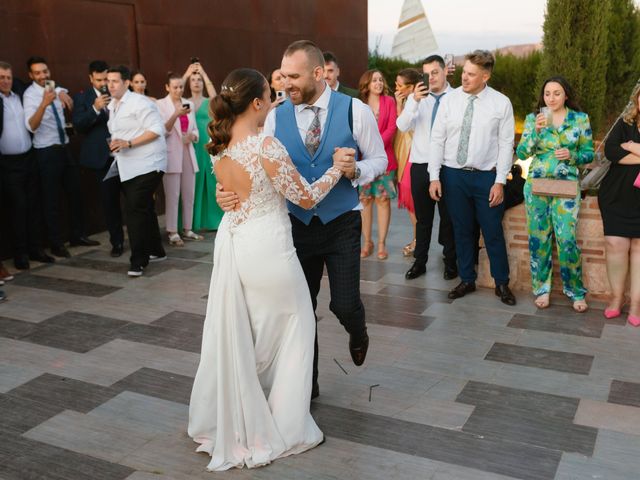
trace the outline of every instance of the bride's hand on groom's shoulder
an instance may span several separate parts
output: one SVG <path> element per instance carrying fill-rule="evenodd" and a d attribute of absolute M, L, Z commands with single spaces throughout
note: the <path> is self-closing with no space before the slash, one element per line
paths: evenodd
<path fill-rule="evenodd" d="M 355 169 L 356 165 L 355 160 L 355 149 L 351 148 L 343 147 L 337 147 L 334 149 L 333 160 L 333 165 L 337 168 L 342 171 L 344 176 L 348 178 L 352 178 L 355 173 Z"/>
<path fill-rule="evenodd" d="M 218 183 L 216 186 L 216 202 L 221 209 L 225 212 L 231 211 L 235 209 L 239 202 L 238 195 L 234 192 L 228 192 L 224 191 L 222 184 Z"/>

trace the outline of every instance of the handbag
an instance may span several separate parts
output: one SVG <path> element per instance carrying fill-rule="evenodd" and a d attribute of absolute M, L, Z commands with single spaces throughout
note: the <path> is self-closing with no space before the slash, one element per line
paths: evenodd
<path fill-rule="evenodd" d="M 602 181 L 610 169 L 611 163 L 605 156 L 601 156 L 597 163 L 581 181 L 581 190 L 585 190 L 598 189 Z M 597 151 L 596 156 L 597 158 Z"/>
<path fill-rule="evenodd" d="M 634 182 L 634 187 L 639 188 L 640 188 L 640 173 L 639 173 Z"/>
<path fill-rule="evenodd" d="M 544 178 L 531 178 L 532 192 L 534 195 L 558 197 L 561 198 L 575 198 L 578 194 L 578 180 L 564 180 Z"/>

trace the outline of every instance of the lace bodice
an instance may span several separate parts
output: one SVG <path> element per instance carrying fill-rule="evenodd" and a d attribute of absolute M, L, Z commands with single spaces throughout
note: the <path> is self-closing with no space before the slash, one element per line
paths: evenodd
<path fill-rule="evenodd" d="M 232 224 L 238 225 L 254 218 L 279 210 L 286 212 L 285 198 L 293 203 L 307 209 L 311 208 L 321 201 L 338 181 L 342 174 L 340 170 L 334 167 L 329 168 L 321 178 L 310 184 L 297 171 L 282 143 L 275 138 L 261 134 L 249 137 L 211 158 L 213 167 L 222 158 L 227 157 L 242 166 L 251 179 L 251 188 L 249 196 L 241 202 L 239 209 L 224 214 Z"/>

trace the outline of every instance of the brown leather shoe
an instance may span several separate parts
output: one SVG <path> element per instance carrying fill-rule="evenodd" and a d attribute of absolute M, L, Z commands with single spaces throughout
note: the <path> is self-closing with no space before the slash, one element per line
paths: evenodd
<path fill-rule="evenodd" d="M 497 285 L 495 288 L 495 292 L 496 296 L 499 296 L 501 301 L 505 304 L 511 306 L 516 305 L 516 299 L 514 295 L 510 290 L 508 285 Z"/>
<path fill-rule="evenodd" d="M 357 336 L 350 334 L 349 346 L 349 350 L 353 361 L 356 366 L 360 366 L 364 363 L 366 356 L 369 344 L 369 338 L 367 333 L 365 329 L 364 335 Z"/>
<path fill-rule="evenodd" d="M 462 282 L 459 284 L 448 293 L 448 299 L 455 299 L 463 297 L 467 294 L 475 291 L 476 289 L 475 283 Z"/>

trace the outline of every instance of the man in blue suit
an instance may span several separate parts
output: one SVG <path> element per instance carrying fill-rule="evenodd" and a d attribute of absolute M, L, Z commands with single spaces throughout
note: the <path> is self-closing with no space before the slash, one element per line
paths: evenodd
<path fill-rule="evenodd" d="M 110 236 L 110 242 L 112 246 L 111 257 L 118 257 L 122 255 L 124 238 L 120 202 L 120 182 L 118 176 L 103 180 L 113 160 L 108 149 L 107 139 L 110 135 L 107 124 L 109 114 L 107 108 L 110 99 L 107 88 L 107 75 L 108 65 L 102 61 L 92 61 L 89 66 L 89 79 L 91 84 L 90 88 L 74 96 L 74 108 L 72 117 L 73 125 L 77 131 L 85 136 L 80 153 L 80 164 L 95 171 L 98 183 L 107 226 Z"/>

